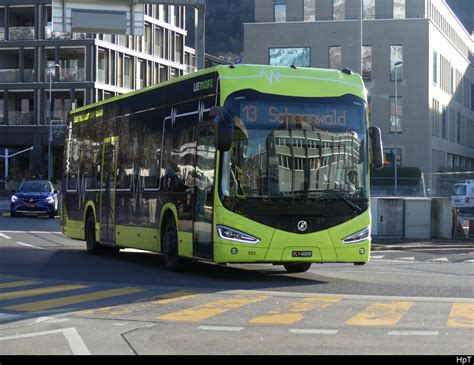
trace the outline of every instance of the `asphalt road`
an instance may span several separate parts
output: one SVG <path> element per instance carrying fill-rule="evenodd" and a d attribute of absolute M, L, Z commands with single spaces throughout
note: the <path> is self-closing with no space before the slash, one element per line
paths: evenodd
<path fill-rule="evenodd" d="M 374 252 L 371 262 L 364 267 L 341 264 L 314 265 L 308 273 L 290 275 L 280 268 L 267 265 L 230 265 L 192 264 L 185 273 L 172 273 L 165 270 L 159 255 L 127 250 L 115 256 L 88 256 L 83 242 L 71 240 L 61 235 L 58 220 L 0 217 L 0 355 L 11 354 L 451 354 L 455 355 L 472 353 L 474 349 L 474 266 L 470 250 L 426 252 L 406 251 Z M 434 261 L 436 257 L 448 260 Z"/>

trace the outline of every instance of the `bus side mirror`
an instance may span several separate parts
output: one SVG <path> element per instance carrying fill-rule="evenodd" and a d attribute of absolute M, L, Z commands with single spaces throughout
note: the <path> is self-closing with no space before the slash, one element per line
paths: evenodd
<path fill-rule="evenodd" d="M 214 118 L 215 132 L 215 141 L 217 150 L 224 152 L 229 150 L 231 148 L 234 130 L 234 125 L 233 118 L 231 114 L 226 108 L 222 107 L 214 107 L 210 109 L 209 115 Z"/>
<path fill-rule="evenodd" d="M 372 158 L 372 165 L 374 169 L 378 170 L 384 168 L 384 162 L 383 147 L 380 128 L 372 126 L 369 129 L 369 134 L 371 142 Z"/>

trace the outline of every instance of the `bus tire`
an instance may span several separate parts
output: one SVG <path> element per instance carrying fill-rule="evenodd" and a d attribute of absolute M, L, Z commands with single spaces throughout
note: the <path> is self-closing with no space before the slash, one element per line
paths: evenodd
<path fill-rule="evenodd" d="M 287 272 L 290 273 L 301 273 L 305 272 L 309 270 L 312 264 L 310 263 L 294 263 L 290 264 L 285 264 L 283 265 Z"/>
<path fill-rule="evenodd" d="M 92 255 L 99 255 L 103 253 L 103 250 L 99 243 L 96 240 L 96 233 L 95 220 L 93 214 L 91 214 L 91 213 L 87 215 L 86 222 L 86 232 L 85 230 L 86 245 L 88 253 Z"/>
<path fill-rule="evenodd" d="M 175 222 L 173 218 L 169 218 L 164 225 L 164 229 L 162 239 L 162 251 L 164 259 L 165 268 L 171 271 L 181 271 L 183 268 L 183 264 L 182 260 L 179 256 L 178 249 L 178 236 Z"/>

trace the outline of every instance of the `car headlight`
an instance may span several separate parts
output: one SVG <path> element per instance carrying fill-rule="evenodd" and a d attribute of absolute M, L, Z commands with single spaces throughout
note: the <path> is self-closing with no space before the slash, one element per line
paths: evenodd
<path fill-rule="evenodd" d="M 54 202 L 54 198 L 50 196 L 51 197 L 47 197 L 46 200 L 46 202 L 49 204 L 53 204 Z"/>
<path fill-rule="evenodd" d="M 261 241 L 260 240 L 260 239 L 240 231 L 222 225 L 218 225 L 217 228 L 219 236 L 222 239 L 231 241 L 244 243 L 251 244 L 256 244 Z"/>
<path fill-rule="evenodd" d="M 19 200 L 17 196 L 15 195 L 14 194 L 11 198 L 11 202 L 14 203 L 15 203 Z"/>
<path fill-rule="evenodd" d="M 370 226 L 369 226 L 343 239 L 342 241 L 347 244 L 356 243 L 366 240 L 370 238 L 371 234 Z"/>

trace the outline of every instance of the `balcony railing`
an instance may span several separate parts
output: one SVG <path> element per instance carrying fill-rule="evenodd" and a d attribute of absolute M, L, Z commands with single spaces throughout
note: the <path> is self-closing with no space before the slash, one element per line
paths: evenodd
<path fill-rule="evenodd" d="M 35 39 L 35 28 L 33 27 L 9 27 L 9 36 L 10 40 L 24 40 Z"/>
<path fill-rule="evenodd" d="M 51 26 L 46 26 L 45 29 L 45 39 L 86 39 L 88 34 L 84 33 L 71 33 L 57 32 L 53 32 L 53 30 Z"/>
<path fill-rule="evenodd" d="M 0 40 L 4 40 L 5 38 L 5 29 L 4 27 L 0 27 Z"/>
<path fill-rule="evenodd" d="M 83 68 L 60 68 L 60 81 L 85 81 L 85 69 Z M 44 71 L 44 78 L 45 82 L 49 82 L 50 72 L 51 72 L 49 68 L 45 68 Z M 52 76 L 54 82 L 54 73 Z"/>
<path fill-rule="evenodd" d="M 8 83 L 19 82 L 19 69 L 0 69 L 0 82 L 4 83 Z"/>
<path fill-rule="evenodd" d="M 8 115 L 8 124 L 11 125 L 34 125 L 34 113 L 30 112 L 9 112 Z"/>
<path fill-rule="evenodd" d="M 23 82 L 34 82 L 36 81 L 35 70 L 33 69 L 23 69 Z"/>

